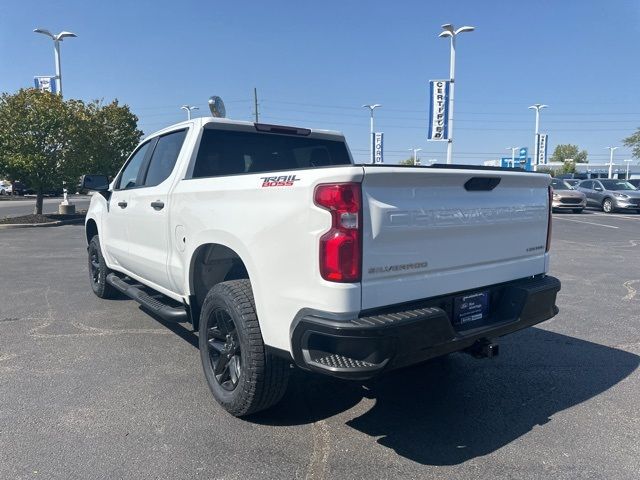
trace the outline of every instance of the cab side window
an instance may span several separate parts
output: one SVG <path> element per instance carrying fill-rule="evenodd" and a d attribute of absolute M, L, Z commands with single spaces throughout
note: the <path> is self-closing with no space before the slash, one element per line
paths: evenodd
<path fill-rule="evenodd" d="M 139 186 L 138 181 L 140 171 L 144 164 L 145 159 L 152 141 L 149 141 L 141 146 L 133 155 L 122 172 L 116 186 L 118 190 L 134 188 Z"/>
<path fill-rule="evenodd" d="M 180 130 L 160 137 L 154 149 L 149 165 L 144 183 L 146 187 L 158 185 L 168 178 L 173 170 L 177 160 L 185 138 L 187 130 Z"/>

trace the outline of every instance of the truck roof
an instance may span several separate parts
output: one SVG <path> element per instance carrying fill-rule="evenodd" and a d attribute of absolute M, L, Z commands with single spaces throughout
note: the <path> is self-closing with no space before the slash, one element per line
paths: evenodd
<path fill-rule="evenodd" d="M 178 127 L 184 126 L 185 127 L 191 126 L 202 127 L 207 124 L 214 123 L 247 127 L 253 127 L 257 124 L 255 122 L 227 119 L 229 118 L 220 118 L 208 116 L 209 117 L 199 117 L 170 125 L 145 136 L 144 139 L 151 138 L 167 131 L 175 130 Z M 311 134 L 319 134 L 325 136 L 336 136 L 344 139 L 343 133 L 338 131 L 321 129 L 314 129 L 306 127 L 302 127 L 291 125 L 274 124 L 282 127 L 299 128 L 304 128 L 311 130 Z"/>

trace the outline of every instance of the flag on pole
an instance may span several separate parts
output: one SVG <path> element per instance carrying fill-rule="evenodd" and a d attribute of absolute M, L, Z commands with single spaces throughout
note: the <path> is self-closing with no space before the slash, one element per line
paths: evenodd
<path fill-rule="evenodd" d="M 430 100 L 429 117 L 428 140 L 433 141 L 445 141 L 449 140 L 449 133 L 448 129 L 449 117 L 449 102 L 450 80 L 430 80 Z"/>

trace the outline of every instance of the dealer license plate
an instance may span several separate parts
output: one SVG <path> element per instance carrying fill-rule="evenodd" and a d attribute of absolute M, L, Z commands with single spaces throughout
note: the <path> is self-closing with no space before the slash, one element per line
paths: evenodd
<path fill-rule="evenodd" d="M 478 292 L 456 297 L 454 299 L 454 324 L 463 325 L 472 322 L 483 320 L 488 316 L 489 310 L 489 292 L 483 291 L 485 292 Z"/>

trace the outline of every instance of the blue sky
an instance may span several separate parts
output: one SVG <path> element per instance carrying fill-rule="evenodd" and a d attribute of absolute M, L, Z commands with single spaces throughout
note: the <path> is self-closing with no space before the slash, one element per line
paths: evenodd
<path fill-rule="evenodd" d="M 117 99 L 128 104 L 140 119 L 140 127 L 147 133 L 185 118 L 178 106 L 188 103 L 200 106 L 199 114 L 206 114 L 206 99 L 215 93 L 225 98 L 229 118 L 252 119 L 254 86 L 259 90 L 261 121 L 340 130 L 344 132 L 355 156 L 363 160 L 368 157 L 368 113 L 359 105 L 377 102 L 384 106 L 376 112 L 376 130 L 385 131 L 385 160 L 392 163 L 410 156 L 409 147 L 422 147 L 421 158 L 444 161 L 446 144 L 426 141 L 427 126 L 428 80 L 448 77 L 449 41 L 437 37 L 442 23 L 471 24 L 478 29 L 459 38 L 456 77 L 455 163 L 476 163 L 509 155 L 506 146 L 532 146 L 535 115 L 526 107 L 537 101 L 551 106 L 542 112 L 541 131 L 549 133 L 549 153 L 559 143 L 575 143 L 588 150 L 591 162 L 608 160 L 607 145 L 617 145 L 640 126 L 640 63 L 637 59 L 640 36 L 640 4 L 639 0 L 571 1 L 337 1 L 310 2 L 273 0 L 262 2 L 179 1 L 3 0 L 0 6 L 0 91 L 13 91 L 32 84 L 34 75 L 55 73 L 51 40 L 31 32 L 36 27 L 74 31 L 79 38 L 63 41 L 62 60 L 65 96 L 84 99 Z M 617 161 L 630 157 L 630 150 L 623 147 L 616 152 Z"/>

